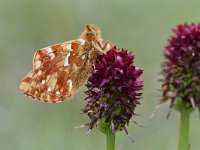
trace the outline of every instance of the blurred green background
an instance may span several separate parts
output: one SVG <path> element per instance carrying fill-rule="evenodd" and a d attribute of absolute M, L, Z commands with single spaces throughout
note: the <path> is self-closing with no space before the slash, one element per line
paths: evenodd
<path fill-rule="evenodd" d="M 171 33 L 171 29 L 180 23 L 189 22 L 199 22 L 200 18 L 200 0 L 166 0 L 168 1 L 155 0 L 86 0 L 0 0 L 0 94 L 1 98 L 0 103 L 0 150 L 101 150 L 105 149 L 105 141 L 104 136 L 97 130 L 93 130 L 90 135 L 86 135 L 86 128 L 76 129 L 72 127 L 89 122 L 87 116 L 78 114 L 84 105 L 83 98 L 85 97 L 83 87 L 70 101 L 57 104 L 48 104 L 32 100 L 21 93 L 18 87 L 20 82 L 23 77 L 32 67 L 32 60 L 35 50 L 53 44 L 73 39 L 79 36 L 86 24 L 91 23 L 98 25 L 102 31 L 104 41 L 109 40 L 120 48 L 126 48 L 135 52 L 135 64 L 145 70 L 142 78 L 144 81 L 144 93 L 141 101 L 141 105 L 137 107 L 136 112 L 142 116 L 134 116 L 134 120 L 144 125 L 145 129 L 132 124 L 127 128 L 136 141 L 133 145 L 125 133 L 121 132 L 117 134 L 116 148 L 122 146 L 122 150 L 177 150 L 177 145 L 178 113 L 173 111 L 168 121 L 165 116 L 168 112 L 168 106 L 166 105 L 161 108 L 152 120 L 149 120 L 149 116 L 153 111 L 161 94 L 158 90 L 161 84 L 156 81 L 159 79 L 160 65 L 163 60 L 162 51 L 167 42 L 167 38 Z M 190 136 L 191 150 L 199 150 L 200 145 L 199 141 L 200 137 L 200 121 L 197 111 L 191 115 L 191 132 Z"/>

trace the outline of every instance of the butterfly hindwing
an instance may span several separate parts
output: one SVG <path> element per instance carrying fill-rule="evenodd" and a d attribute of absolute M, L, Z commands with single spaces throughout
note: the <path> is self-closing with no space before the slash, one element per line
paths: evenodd
<path fill-rule="evenodd" d="M 84 61 L 80 61 L 82 56 L 84 56 L 84 53 L 80 53 L 79 50 L 84 48 L 79 41 L 69 41 L 69 42 L 58 44 L 44 48 L 36 52 L 33 59 L 33 69 L 29 73 L 23 80 L 20 86 L 20 88 L 23 92 L 25 94 L 32 97 L 42 101 L 49 102 L 54 102 L 54 103 L 63 101 L 65 99 L 70 97 L 74 93 L 74 88 L 77 84 L 76 79 L 79 71 L 82 67 Z"/>

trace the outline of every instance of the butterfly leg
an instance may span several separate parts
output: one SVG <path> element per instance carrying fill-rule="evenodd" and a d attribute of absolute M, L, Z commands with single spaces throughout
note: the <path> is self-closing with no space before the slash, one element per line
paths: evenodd
<path fill-rule="evenodd" d="M 110 50 L 113 46 L 111 42 L 110 41 L 106 41 L 106 43 L 102 46 L 102 50 L 106 51 Z"/>
<path fill-rule="evenodd" d="M 104 53 L 111 49 L 113 46 L 110 41 L 106 41 L 106 42 L 103 46 L 101 43 L 97 42 L 98 46 L 102 49 L 100 50 L 102 54 L 103 53 Z"/>

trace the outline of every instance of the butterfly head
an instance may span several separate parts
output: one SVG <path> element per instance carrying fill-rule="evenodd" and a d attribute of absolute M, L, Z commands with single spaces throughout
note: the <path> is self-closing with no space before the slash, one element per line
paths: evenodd
<path fill-rule="evenodd" d="M 87 24 L 83 32 L 80 37 L 83 39 L 87 40 L 92 41 L 96 40 L 100 42 L 102 41 L 101 34 L 101 33 L 100 29 L 96 26 L 92 24 L 88 24 L 88 26 Z"/>

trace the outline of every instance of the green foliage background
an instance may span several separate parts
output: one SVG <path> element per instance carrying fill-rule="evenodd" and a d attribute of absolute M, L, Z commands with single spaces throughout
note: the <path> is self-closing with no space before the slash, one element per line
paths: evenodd
<path fill-rule="evenodd" d="M 186 21 L 191 22 L 199 22 L 200 18 L 200 0 L 165 0 L 167 1 L 156 0 L 70 0 L 0 0 L 0 107 L 0 149 L 3 150 L 95 150 L 103 150 L 105 147 L 104 137 L 99 131 L 95 130 L 86 136 L 86 128 L 76 129 L 72 127 L 89 122 L 87 116 L 78 114 L 84 104 L 83 99 L 85 96 L 82 88 L 70 101 L 57 104 L 47 104 L 32 100 L 22 94 L 19 90 L 18 86 L 22 78 L 32 68 L 32 58 L 35 50 L 46 46 L 76 38 L 82 31 L 86 24 L 91 23 L 98 25 L 102 31 L 104 41 L 109 40 L 120 48 L 126 48 L 135 52 L 135 64 L 144 70 L 143 78 L 144 82 L 144 94 L 140 105 L 135 112 L 142 116 L 134 116 L 133 120 L 145 125 L 145 129 L 132 124 L 130 125 L 129 130 L 136 142 L 133 144 L 123 132 L 117 134 L 117 147 L 122 146 L 122 150 L 173 150 L 177 149 L 178 125 L 178 113 L 172 112 L 170 119 L 166 120 L 166 115 L 168 111 L 167 105 L 161 108 L 153 119 L 149 120 L 150 115 L 154 109 L 160 96 L 158 78 L 159 80 L 160 65 L 163 60 L 162 51 L 167 42 L 167 38 L 171 34 L 170 30 L 178 24 Z M 200 146 L 199 140 L 200 136 L 200 123 L 198 113 L 196 112 L 191 115 L 191 130 L 190 141 L 192 150 L 198 150 Z"/>

